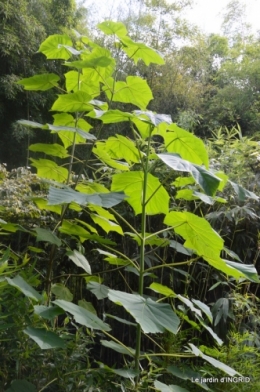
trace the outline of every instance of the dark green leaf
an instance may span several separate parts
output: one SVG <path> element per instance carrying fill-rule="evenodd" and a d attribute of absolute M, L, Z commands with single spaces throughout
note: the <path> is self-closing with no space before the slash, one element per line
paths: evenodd
<path fill-rule="evenodd" d="M 65 348 L 65 342 L 59 336 L 52 332 L 44 329 L 28 327 L 22 331 L 25 333 L 38 344 L 41 349 L 61 348 Z"/>
<path fill-rule="evenodd" d="M 37 390 L 35 386 L 29 382 L 25 380 L 14 380 L 13 382 L 12 380 L 11 386 L 4 392 L 37 392 Z"/>
<path fill-rule="evenodd" d="M 122 345 L 119 344 L 112 341 L 101 340 L 100 343 L 104 346 L 122 354 L 125 354 L 134 357 L 135 353 L 135 350 L 122 344 Z"/>
<path fill-rule="evenodd" d="M 66 254 L 77 266 L 83 268 L 87 273 L 91 275 L 91 269 L 90 265 L 88 261 L 83 254 L 77 251 L 78 250 L 74 250 L 72 251 L 68 251 Z"/>
<path fill-rule="evenodd" d="M 19 290 L 26 296 L 38 302 L 42 300 L 42 296 L 32 287 L 20 276 L 18 275 L 13 278 L 14 279 L 9 278 L 5 278 L 10 285 L 15 287 Z"/>
<path fill-rule="evenodd" d="M 49 306 L 39 305 L 35 305 L 34 308 L 34 313 L 41 317 L 45 319 L 51 320 L 64 313 L 65 312 L 58 307 L 56 306 Z"/>
<path fill-rule="evenodd" d="M 33 229 L 36 231 L 37 235 L 36 241 L 41 241 L 48 242 L 54 245 L 61 246 L 62 243 L 60 239 L 54 234 L 50 231 L 46 229 L 41 228 L 37 227 L 39 228 Z"/>

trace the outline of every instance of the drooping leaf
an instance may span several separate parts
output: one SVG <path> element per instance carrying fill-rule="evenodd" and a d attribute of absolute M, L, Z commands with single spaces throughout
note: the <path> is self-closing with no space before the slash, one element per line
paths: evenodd
<path fill-rule="evenodd" d="M 185 255 L 190 256 L 193 254 L 193 251 L 185 247 L 181 244 L 174 240 L 170 240 L 170 247 L 175 249 L 176 251 Z"/>
<path fill-rule="evenodd" d="M 56 156 L 57 157 L 61 158 L 65 158 L 69 156 L 69 155 L 66 149 L 62 146 L 58 144 L 52 143 L 54 144 L 50 144 L 36 143 L 38 144 L 33 144 L 29 146 L 29 150 L 35 152 L 42 152 L 48 155 Z"/>
<path fill-rule="evenodd" d="M 227 265 L 239 271 L 247 278 L 251 281 L 256 283 L 260 283 L 260 282 L 257 271 L 254 265 L 252 264 L 244 264 L 231 261 L 227 260 L 224 260 Z"/>
<path fill-rule="evenodd" d="M 67 112 L 79 112 L 90 111 L 93 109 L 93 105 L 88 102 L 93 98 L 89 95 L 89 94 L 83 91 L 78 91 L 74 93 L 58 95 L 57 99 L 54 103 L 51 109 L 52 111 Z"/>
<path fill-rule="evenodd" d="M 88 113 L 87 116 L 91 118 L 95 118 L 100 120 L 105 124 L 124 122 L 128 121 L 134 117 L 133 114 L 127 112 L 123 112 L 117 109 L 115 110 L 110 110 L 106 111 L 94 109 L 94 110 Z"/>
<path fill-rule="evenodd" d="M 83 254 L 76 250 L 72 250 L 74 251 L 68 251 L 66 254 L 69 258 L 71 260 L 79 267 L 83 268 L 87 273 L 91 275 L 91 268 L 89 263 L 85 256 Z"/>
<path fill-rule="evenodd" d="M 146 65 L 148 65 L 151 63 L 160 64 L 160 65 L 164 64 L 164 60 L 159 52 L 149 47 L 143 43 L 137 42 L 132 41 L 128 36 L 126 37 L 122 37 L 121 35 L 120 40 L 123 45 L 122 49 L 123 49 L 128 56 L 128 57 L 133 59 L 136 64 L 139 60 L 143 60 Z"/>
<path fill-rule="evenodd" d="M 32 287 L 21 277 L 21 276 L 17 275 L 13 278 L 12 279 L 7 277 L 5 278 L 8 283 L 12 286 L 15 287 L 22 292 L 25 296 L 30 298 L 38 302 L 42 300 L 42 296 Z"/>
<path fill-rule="evenodd" d="M 61 283 L 56 283 L 51 286 L 51 292 L 55 295 L 57 299 L 59 299 L 71 302 L 73 299 L 73 295 L 69 289 Z"/>
<path fill-rule="evenodd" d="M 177 154 L 172 154 L 168 153 L 166 154 L 158 154 L 158 157 L 167 165 L 173 169 L 177 171 L 185 172 L 189 172 L 195 180 L 198 185 L 203 189 L 206 194 L 213 197 L 218 187 L 221 180 L 213 174 L 201 166 L 196 165 L 189 162 L 183 159 Z"/>
<path fill-rule="evenodd" d="M 66 48 L 66 45 L 70 47 L 74 46 L 73 45 L 71 40 L 68 36 L 55 34 L 50 36 L 40 45 L 39 52 L 43 53 L 47 58 L 48 59 L 59 59 L 68 60 L 71 56 L 72 55 L 70 51 Z"/>
<path fill-rule="evenodd" d="M 239 200 L 240 201 L 244 201 L 248 198 L 255 199 L 253 200 L 259 201 L 259 197 L 254 193 L 250 191 L 247 190 L 240 185 L 229 180 L 228 182 L 230 183 L 238 196 Z"/>
<path fill-rule="evenodd" d="M 87 283 L 87 289 L 93 293 L 97 298 L 98 300 L 103 299 L 108 297 L 108 293 L 109 289 L 107 286 L 101 284 L 101 283 L 93 281 L 91 281 Z"/>
<path fill-rule="evenodd" d="M 157 303 L 149 298 L 146 299 L 136 294 L 131 294 L 115 290 L 108 289 L 108 298 L 113 302 L 119 305 L 121 305 L 133 316 L 137 323 L 139 323 L 141 327 L 145 333 L 152 333 L 163 332 L 167 330 L 175 334 L 177 333 L 179 324 L 179 319 L 172 309 L 170 305 L 168 304 Z"/>
<path fill-rule="evenodd" d="M 171 153 L 180 154 L 181 158 L 195 164 L 200 165 L 204 165 L 207 169 L 209 164 L 208 154 L 205 146 L 202 140 L 197 137 L 191 133 L 179 127 L 173 123 L 169 125 L 162 123 L 153 133 L 161 135 L 164 139 L 167 152 Z"/>
<path fill-rule="evenodd" d="M 199 319 L 201 325 L 208 331 L 218 344 L 220 347 L 223 343 L 222 339 L 220 339 L 216 333 L 212 330 L 212 328 L 207 325 L 200 319 L 200 321 Z"/>
<path fill-rule="evenodd" d="M 62 339 L 56 334 L 54 332 L 48 331 L 42 328 L 39 328 L 27 327 L 23 332 L 36 342 L 41 349 L 63 348 L 65 348 L 65 341 Z"/>
<path fill-rule="evenodd" d="M 188 390 L 184 388 L 180 387 L 176 385 L 167 385 L 157 380 L 154 383 L 155 388 L 159 390 L 161 392 L 188 392 Z"/>
<path fill-rule="evenodd" d="M 99 193 L 87 194 L 75 191 L 68 187 L 60 188 L 56 188 L 51 186 L 49 190 L 48 199 L 48 205 L 57 205 L 67 203 L 75 202 L 81 205 L 91 204 L 96 205 L 101 207 L 110 208 L 118 204 L 127 197 L 123 192 L 119 192 Z"/>
<path fill-rule="evenodd" d="M 122 344 L 122 345 L 119 344 L 113 341 L 101 340 L 100 341 L 100 342 L 103 346 L 114 350 L 114 351 L 134 357 L 135 353 L 135 350 Z"/>
<path fill-rule="evenodd" d="M 38 227 L 38 228 L 33 229 L 36 231 L 37 235 L 36 241 L 41 241 L 48 242 L 59 247 L 62 243 L 60 239 L 53 233 L 49 230 L 41 228 Z"/>
<path fill-rule="evenodd" d="M 126 82 L 120 81 L 116 82 L 111 78 L 106 81 L 108 86 L 111 88 L 104 86 L 103 89 L 106 93 L 109 100 L 113 100 L 115 102 L 130 103 L 137 106 L 142 109 L 145 109 L 150 101 L 153 97 L 152 93 L 149 86 L 145 80 L 137 76 L 129 76 L 126 78 Z"/>
<path fill-rule="evenodd" d="M 135 110 L 134 113 L 138 120 L 152 125 L 155 127 L 156 127 L 162 123 L 166 125 L 168 124 L 172 124 L 172 119 L 170 115 L 164 114 L 160 114 L 149 111 Z"/>
<path fill-rule="evenodd" d="M 91 328 L 99 330 L 108 331 L 112 328 L 106 323 L 105 323 L 94 314 L 91 312 L 81 307 L 66 301 L 62 300 L 55 300 L 54 303 L 61 308 L 70 313 L 74 316 L 76 322 L 89 328 Z"/>
<path fill-rule="evenodd" d="M 191 249 L 195 250 L 198 255 L 203 256 L 211 256 L 214 254 L 219 257 L 220 252 L 223 248 L 224 242 L 222 238 L 214 231 L 210 225 L 205 219 L 188 212 L 175 212 L 173 211 L 165 216 L 164 223 L 167 225 L 172 226 L 175 232 L 183 237 L 185 240 L 184 246 Z"/>
<path fill-rule="evenodd" d="M 36 160 L 31 158 L 31 165 L 37 168 L 37 175 L 40 177 L 57 181 L 61 183 L 66 181 L 68 177 L 68 170 L 65 168 L 58 165 L 53 161 L 45 159 L 40 159 Z"/>
<path fill-rule="evenodd" d="M 198 356 L 202 358 L 206 361 L 208 362 L 216 368 L 217 368 L 223 371 L 232 377 L 236 375 L 236 374 L 240 375 L 239 373 L 230 367 L 212 357 L 206 355 L 195 346 L 191 343 L 189 343 L 189 345 L 191 348 L 190 352 L 191 351 L 195 356 Z"/>
<path fill-rule="evenodd" d="M 35 386 L 31 383 L 25 380 L 20 380 L 20 379 L 18 380 L 14 380 L 11 382 L 11 386 L 4 392 L 37 392 L 37 390 Z"/>
<path fill-rule="evenodd" d="M 107 35 L 111 35 L 114 34 L 118 36 L 119 37 L 125 37 L 123 36 L 127 35 L 127 30 L 125 26 L 122 22 L 114 22 L 109 20 L 98 24 L 97 27 L 103 32 Z"/>
<path fill-rule="evenodd" d="M 59 76 L 53 73 L 46 73 L 48 74 L 44 74 L 36 75 L 32 77 L 22 79 L 16 83 L 23 86 L 25 90 L 36 91 L 45 91 L 54 87 L 58 86 L 58 81 L 60 80 Z"/>
<path fill-rule="evenodd" d="M 136 216 L 142 212 L 142 198 L 144 182 L 144 173 L 137 171 L 133 171 L 125 173 L 112 175 L 112 179 L 111 190 L 116 192 L 123 191 L 128 197 L 126 200 L 132 207 L 134 209 Z M 168 212 L 169 195 L 165 189 L 160 183 L 158 179 L 151 174 L 149 172 L 147 178 L 146 201 L 146 213 L 149 215 L 153 215 L 162 213 L 165 214 Z"/>
<path fill-rule="evenodd" d="M 183 380 L 188 380 L 192 382 L 195 379 L 199 380 L 197 382 L 201 388 L 202 388 L 205 390 L 210 391 L 210 390 L 203 380 L 203 379 L 200 372 L 197 372 L 190 368 L 186 366 L 180 369 L 173 365 L 169 365 L 166 370 L 171 374 L 174 376 L 179 378 Z"/>
<path fill-rule="evenodd" d="M 93 221 L 98 225 L 107 233 L 111 232 L 112 231 L 116 232 L 119 234 L 123 235 L 123 231 L 120 225 L 114 222 L 110 221 L 104 217 L 100 216 L 96 214 L 91 214 L 90 216 Z"/>
<path fill-rule="evenodd" d="M 203 311 L 203 314 L 204 312 L 211 323 L 213 322 L 213 317 L 209 307 L 204 303 L 198 300 L 194 299 L 192 299 L 192 302 Z"/>
<path fill-rule="evenodd" d="M 43 129 L 44 125 L 37 122 L 32 121 L 28 120 L 18 120 L 17 123 L 31 128 L 36 128 Z"/>
<path fill-rule="evenodd" d="M 41 317 L 45 319 L 51 320 L 64 313 L 64 311 L 60 308 L 56 306 L 49 306 L 39 305 L 35 305 L 34 308 L 34 313 Z"/>

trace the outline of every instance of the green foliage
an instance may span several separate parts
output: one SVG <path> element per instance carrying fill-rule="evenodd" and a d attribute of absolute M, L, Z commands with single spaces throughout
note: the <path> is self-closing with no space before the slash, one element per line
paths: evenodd
<path fill-rule="evenodd" d="M 153 95 L 148 84 L 142 77 L 129 75 L 118 81 L 118 65 L 111 52 L 93 43 L 85 37 L 77 37 L 74 49 L 71 39 L 64 35 L 52 35 L 41 44 L 40 51 L 49 59 L 66 60 L 65 66 L 72 69 L 63 89 L 51 106 L 54 121 L 45 125 L 28 119 L 20 121 L 21 125 L 56 134 L 55 144 L 37 143 L 30 147 L 32 165 L 37 171 L 37 180 L 44 184 L 44 190 L 38 199 L 30 195 L 42 215 L 48 214 L 50 221 L 27 222 L 22 226 L 7 220 L 0 221 L 3 233 L 8 239 L 20 234 L 27 242 L 17 249 L 12 241 L 1 248 L 1 271 L 0 292 L 11 306 L 10 314 L 11 326 L 3 322 L 4 333 L 19 321 L 14 313 L 11 292 L 22 292 L 19 302 L 24 313 L 17 334 L 17 340 L 27 347 L 26 352 L 30 358 L 41 348 L 55 357 L 52 377 L 28 374 L 28 379 L 43 390 L 57 380 L 57 391 L 84 390 L 89 387 L 101 388 L 105 379 L 107 389 L 120 390 L 123 382 L 125 390 L 149 390 L 154 387 L 162 391 L 186 390 L 173 384 L 168 367 L 176 358 L 181 364 L 189 358 L 203 360 L 229 375 L 235 375 L 238 371 L 203 352 L 191 342 L 188 349 L 179 344 L 174 353 L 170 344 L 166 347 L 161 337 L 165 334 L 177 335 L 189 325 L 185 343 L 195 338 L 195 332 L 202 331 L 221 346 L 222 341 L 213 330 L 221 318 L 227 319 L 226 308 L 215 317 L 215 308 L 210 309 L 202 297 L 190 298 L 189 283 L 195 280 L 189 269 L 202 265 L 202 271 L 214 271 L 230 282 L 247 281 L 259 282 L 255 266 L 236 263 L 238 257 L 224 246 L 224 241 L 203 216 L 204 203 L 214 206 L 215 201 L 226 201 L 217 194 L 225 192 L 226 176 L 221 172 L 216 174 L 210 167 L 206 148 L 196 136 L 172 124 L 170 116 L 145 110 Z M 144 44 L 132 41 L 121 23 L 107 21 L 99 27 L 106 34 L 115 36 L 117 50 L 135 61 L 163 63 L 160 54 Z M 95 336 L 99 349 L 112 350 L 115 361 L 108 367 L 106 357 L 93 354 L 91 361 L 85 352 L 83 364 L 76 360 L 70 372 L 64 370 L 64 360 L 69 361 L 70 353 L 79 350 L 79 345 L 90 344 Z M 19 82 L 26 88 L 42 91 L 61 81 L 52 74 L 48 76 L 44 73 Z M 193 212 L 188 211 L 189 205 L 176 202 L 173 185 L 185 191 L 191 191 L 202 207 Z M 127 137 L 117 133 L 117 125 L 120 121 L 125 123 Z M 116 327 L 118 322 L 131 332 L 128 339 Z M 169 385 L 157 380 L 159 375 L 171 380 Z M 181 273 L 187 280 L 184 284 L 176 278 Z M 9 175 L 2 169 L 2 184 Z M 164 137 L 162 142 L 153 141 L 158 134 Z M 114 135 L 105 137 L 106 126 Z M 5 375 L 6 384 L 11 387 L 9 375 Z M 93 366 L 94 362 L 100 366 L 97 372 Z M 223 251 L 227 256 L 233 260 L 224 260 Z M 16 348 L 15 353 L 19 357 L 22 353 Z M 133 105 L 142 110 L 131 110 Z M 84 371 L 85 379 L 79 378 Z M 91 125 L 85 121 L 88 116 Z M 251 196 L 244 191 L 244 197 Z M 93 293 L 98 301 L 93 301 Z"/>

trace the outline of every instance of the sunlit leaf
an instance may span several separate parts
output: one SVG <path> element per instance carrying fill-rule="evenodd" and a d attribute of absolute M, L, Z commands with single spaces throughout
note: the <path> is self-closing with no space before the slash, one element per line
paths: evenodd
<path fill-rule="evenodd" d="M 143 43 L 137 42 L 132 41 L 129 37 L 122 37 L 121 35 L 120 40 L 123 45 L 122 49 L 127 53 L 128 57 L 133 59 L 136 64 L 139 60 L 143 60 L 146 65 L 148 65 L 151 63 L 160 64 L 160 65 L 164 64 L 164 61 L 161 54 L 157 51 L 149 47 Z"/>
<path fill-rule="evenodd" d="M 97 27 L 103 32 L 107 35 L 110 35 L 115 34 L 119 37 L 125 37 L 123 36 L 127 35 L 127 30 L 125 26 L 122 22 L 114 22 L 109 20 L 98 24 Z"/>
<path fill-rule="evenodd" d="M 89 94 L 83 91 L 78 91 L 74 93 L 58 95 L 57 99 L 54 103 L 51 109 L 52 111 L 67 112 L 80 112 L 89 111 L 93 109 L 93 105 L 92 105 L 88 102 L 93 98 Z"/>
<path fill-rule="evenodd" d="M 144 173 L 140 171 L 134 171 L 125 173 L 112 175 L 111 191 L 122 191 L 129 197 L 125 199 L 132 207 L 134 209 L 136 216 L 142 212 L 142 198 L 144 182 Z M 148 173 L 147 179 L 146 200 L 146 213 L 149 215 L 153 215 L 162 213 L 166 214 L 168 212 L 169 196 L 167 192 L 163 186 L 159 182 L 158 178 L 154 177 L 152 174 Z"/>
<path fill-rule="evenodd" d="M 123 231 L 120 225 L 115 223 L 115 222 L 110 221 L 104 217 L 100 216 L 96 214 L 91 214 L 90 216 L 93 221 L 98 225 L 107 233 L 111 232 L 112 231 L 116 232 L 119 234 L 123 235 Z"/>
<path fill-rule="evenodd" d="M 145 109 L 150 101 L 153 97 L 152 93 L 149 86 L 145 80 L 137 76 L 129 76 L 126 78 L 126 82 L 121 81 L 115 82 L 111 77 L 107 82 L 110 88 L 106 88 L 108 87 L 104 85 L 103 89 L 106 93 L 109 100 L 113 100 L 115 102 L 130 103 L 139 107 L 142 109 Z"/>
<path fill-rule="evenodd" d="M 50 36 L 41 44 L 39 49 L 38 51 L 44 54 L 47 58 L 48 59 L 61 59 L 68 60 L 71 56 L 72 55 L 70 51 L 66 48 L 66 45 L 70 47 L 73 46 L 71 39 L 68 36 L 55 34 Z"/>
<path fill-rule="evenodd" d="M 37 175 L 40 177 L 57 181 L 61 183 L 66 181 L 68 177 L 68 170 L 65 168 L 58 165 L 53 161 L 45 159 L 40 159 L 36 160 L 31 158 L 31 165 L 37 168 Z"/>
<path fill-rule="evenodd" d="M 166 297 L 174 297 L 176 296 L 172 289 L 171 289 L 168 287 L 159 283 L 153 283 L 148 287 L 152 290 L 160 294 L 161 294 Z"/>
<path fill-rule="evenodd" d="M 36 342 L 41 349 L 63 348 L 65 348 L 65 341 L 58 336 L 58 335 L 53 332 L 40 328 L 27 327 L 23 332 Z"/>
<path fill-rule="evenodd" d="M 125 137 L 126 136 L 119 135 L 115 135 L 117 136 L 110 137 L 106 140 L 105 145 L 105 147 L 112 159 L 123 159 L 130 164 L 133 162 L 135 163 L 139 163 L 140 161 L 140 156 L 137 148 L 136 148 L 134 143 L 130 139 Z"/>
<path fill-rule="evenodd" d="M 58 86 L 58 83 L 57 83 L 60 79 L 61 78 L 57 75 L 52 73 L 46 73 L 48 74 L 43 74 L 37 75 L 27 78 L 22 79 L 16 83 L 23 86 L 25 90 L 38 91 L 45 91 L 54 87 Z"/>
<path fill-rule="evenodd" d="M 42 152 L 48 155 L 56 156 L 57 157 L 61 158 L 65 158 L 69 156 L 69 155 L 66 149 L 62 146 L 58 144 L 52 143 L 54 144 L 50 144 L 36 143 L 38 144 L 33 144 L 29 146 L 29 150 L 35 152 Z"/>
<path fill-rule="evenodd" d="M 127 112 L 123 112 L 119 110 L 110 110 L 106 111 L 94 109 L 94 110 L 88 113 L 87 116 L 88 117 L 99 119 L 105 124 L 124 122 L 128 121 L 134 117 L 133 114 Z"/>

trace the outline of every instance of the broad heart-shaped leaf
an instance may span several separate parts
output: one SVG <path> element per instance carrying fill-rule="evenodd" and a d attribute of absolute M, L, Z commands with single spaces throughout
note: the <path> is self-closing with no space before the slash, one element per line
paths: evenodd
<path fill-rule="evenodd" d="M 145 80 L 137 76 L 129 76 L 126 78 L 126 82 L 121 81 L 115 82 L 113 78 L 109 78 L 106 82 L 106 86 L 103 87 L 103 89 L 106 93 L 108 99 L 115 102 L 130 103 L 137 106 L 142 109 L 145 109 L 150 101 L 153 97 L 152 93 L 150 88 Z"/>
<path fill-rule="evenodd" d="M 67 112 L 76 112 L 89 111 L 93 109 L 93 105 L 92 105 L 88 102 L 93 98 L 89 94 L 83 91 L 78 91 L 74 93 L 73 93 L 58 95 L 57 99 L 54 103 L 51 109 L 52 111 Z"/>
<path fill-rule="evenodd" d="M 41 44 L 39 49 L 38 51 L 44 54 L 47 58 L 48 59 L 59 59 L 68 60 L 72 55 L 70 51 L 66 47 L 66 45 L 70 47 L 74 45 L 73 44 L 71 40 L 68 36 L 55 34 L 50 36 Z"/>
<path fill-rule="evenodd" d="M 94 109 L 94 110 L 87 114 L 87 117 L 94 118 L 101 120 L 104 124 L 116 123 L 120 122 L 124 122 L 128 121 L 128 123 L 130 119 L 134 118 L 133 114 L 127 112 L 123 112 L 119 110 L 110 110 L 106 111 Z"/>
<path fill-rule="evenodd" d="M 132 207 L 134 209 L 136 216 L 142 212 L 142 200 L 144 181 L 144 172 L 132 171 L 126 173 L 113 175 L 112 178 L 111 191 L 123 191 L 128 197 L 126 200 Z M 146 213 L 149 215 L 153 215 L 162 213 L 167 214 L 168 212 L 169 196 L 166 190 L 160 183 L 158 179 L 149 173 L 148 174 L 147 178 L 146 201 Z"/>
<path fill-rule="evenodd" d="M 29 150 L 35 152 L 42 152 L 48 155 L 56 156 L 60 158 L 65 158 L 69 156 L 66 149 L 62 146 L 58 144 L 52 143 L 54 144 L 48 144 L 38 143 L 29 146 Z"/>
<path fill-rule="evenodd" d="M 100 342 L 103 346 L 114 350 L 114 351 L 134 357 L 135 353 L 135 350 L 131 348 L 124 345 L 121 345 L 117 343 L 112 341 L 102 340 Z"/>
<path fill-rule="evenodd" d="M 37 175 L 40 177 L 57 181 L 61 183 L 66 181 L 68 177 L 68 171 L 66 168 L 59 166 L 53 161 L 45 159 L 41 159 L 37 160 L 31 158 L 32 166 L 36 167 L 37 169 Z"/>
<path fill-rule="evenodd" d="M 38 302 L 42 300 L 42 296 L 32 287 L 20 276 L 18 275 L 13 278 L 13 279 L 5 277 L 6 280 L 10 285 L 15 287 L 22 292 L 25 296 L 30 298 Z"/>
<path fill-rule="evenodd" d="M 204 165 L 207 169 L 209 165 L 208 153 L 205 146 L 202 140 L 197 137 L 191 133 L 185 130 L 180 128 L 175 124 L 173 123 L 169 125 L 164 123 L 161 123 L 156 130 L 152 133 L 161 135 L 164 139 L 167 152 L 179 154 L 182 158 L 188 161 L 200 165 Z"/>
<path fill-rule="evenodd" d="M 53 73 L 46 73 L 48 74 L 44 74 L 36 75 L 32 77 L 22 79 L 16 83 L 23 86 L 25 90 L 38 91 L 45 91 L 57 86 L 58 86 L 58 81 L 60 80 L 59 76 Z"/>
<path fill-rule="evenodd" d="M 165 154 L 158 154 L 158 157 L 167 165 L 173 169 L 177 171 L 184 172 L 189 172 L 195 180 L 198 185 L 203 189 L 206 194 L 213 197 L 218 187 L 221 180 L 213 174 L 205 169 L 204 167 L 193 164 L 183 159 L 177 154 L 163 153 Z"/>
<path fill-rule="evenodd" d="M 110 208 L 118 204 L 127 197 L 123 192 L 96 193 L 88 194 L 75 191 L 68 187 L 60 188 L 56 188 L 51 186 L 49 189 L 48 200 L 48 204 L 53 205 L 75 202 L 81 205 L 91 204 L 107 208 Z"/>
<path fill-rule="evenodd" d="M 76 250 L 72 250 L 74 251 L 68 251 L 66 254 L 69 258 L 71 260 L 78 266 L 84 269 L 87 273 L 91 275 L 91 269 L 90 265 L 88 261 L 83 254 Z"/>
<path fill-rule="evenodd" d="M 73 295 L 69 289 L 61 283 L 56 283 L 51 286 L 51 291 L 56 297 L 56 299 L 59 299 L 64 300 L 70 302 L 73 300 Z"/>
<path fill-rule="evenodd" d="M 53 233 L 49 230 L 41 228 L 38 227 L 38 228 L 33 229 L 36 231 L 37 235 L 36 241 L 41 241 L 48 242 L 59 247 L 62 243 L 60 239 Z"/>
<path fill-rule="evenodd" d="M 27 327 L 23 332 L 36 342 L 41 349 L 63 348 L 65 348 L 65 341 L 58 336 L 58 335 L 53 332 L 40 328 Z"/>
<path fill-rule="evenodd" d="M 105 323 L 94 314 L 91 312 L 81 307 L 66 301 L 62 300 L 57 300 L 52 302 L 64 310 L 70 313 L 74 316 L 76 322 L 89 328 L 91 328 L 99 330 L 108 331 L 111 329 L 109 325 Z"/>
<path fill-rule="evenodd" d="M 142 329 L 146 333 L 152 333 L 163 332 L 167 330 L 175 334 L 177 333 L 179 324 L 179 319 L 172 309 L 169 304 L 158 303 L 154 301 L 149 298 L 146 299 L 139 295 L 135 294 L 131 294 L 115 290 L 109 289 L 108 294 L 108 298 L 113 302 L 119 305 L 121 305 L 133 316 L 137 323 L 139 323 Z"/>
<path fill-rule="evenodd" d="M 191 348 L 190 352 L 191 352 L 196 356 L 198 356 L 202 358 L 206 361 L 208 362 L 216 368 L 217 368 L 223 371 L 232 377 L 236 375 L 236 374 L 240 375 L 239 373 L 230 367 L 212 357 L 206 355 L 200 350 L 195 346 L 193 344 L 189 343 L 190 348 Z"/>
<path fill-rule="evenodd" d="M 117 169 L 121 171 L 129 171 L 129 167 L 128 163 L 116 160 L 111 158 L 111 156 L 107 150 L 106 149 L 106 142 L 97 142 L 94 147 L 92 151 L 99 159 L 101 161 L 106 165 L 113 168 Z"/>
<path fill-rule="evenodd" d="M 155 388 L 159 390 L 161 392 L 189 392 L 188 390 L 179 386 L 175 385 L 167 385 L 157 380 L 154 383 Z"/>
<path fill-rule="evenodd" d="M 93 221 L 98 225 L 107 233 L 111 232 L 112 231 L 116 232 L 119 234 L 123 235 L 123 231 L 120 225 L 105 218 L 96 214 L 91 214 L 90 216 Z"/>
<path fill-rule="evenodd" d="M 122 22 L 116 22 L 108 20 L 98 24 L 97 27 L 103 32 L 107 35 L 111 35 L 114 34 L 118 36 L 119 37 L 123 37 L 127 35 L 127 30 L 125 26 Z"/>
<path fill-rule="evenodd" d="M 169 226 L 172 226 L 175 232 L 183 237 L 185 240 L 184 246 L 188 248 L 192 249 L 200 256 L 205 257 L 215 255 L 219 258 L 220 251 L 223 249 L 224 243 L 223 239 L 216 233 L 210 225 L 205 219 L 188 212 L 175 212 L 173 211 L 165 216 L 164 223 Z"/>
<path fill-rule="evenodd" d="M 66 82 L 66 88 L 67 92 L 69 92 L 74 91 L 72 92 L 82 91 L 87 93 L 93 97 L 100 95 L 100 84 L 98 80 L 94 80 L 90 79 L 89 75 L 85 73 L 83 74 L 76 71 L 69 71 L 69 72 L 65 74 Z"/>
<path fill-rule="evenodd" d="M 130 164 L 133 162 L 135 163 L 139 163 L 140 161 L 140 156 L 137 148 L 136 148 L 134 143 L 130 139 L 125 137 L 126 136 L 119 135 L 115 135 L 117 136 L 110 137 L 106 140 L 105 145 L 105 147 L 112 159 L 123 159 Z"/>
<path fill-rule="evenodd" d="M 39 305 L 35 305 L 34 308 L 34 313 L 41 317 L 45 319 L 51 320 L 64 313 L 64 311 L 60 308 L 56 306 L 49 306 Z"/>
<path fill-rule="evenodd" d="M 92 126 L 83 119 L 76 120 L 71 114 L 65 113 L 60 113 L 53 115 L 54 120 L 52 128 L 52 133 L 57 132 L 59 137 L 62 141 L 65 148 L 67 148 L 73 144 L 74 140 L 74 135 L 76 131 L 75 143 L 77 144 L 81 143 L 85 143 L 85 140 L 92 136 L 94 140 L 95 139 L 94 135 L 88 134 L 86 135 L 92 127 Z M 60 129 L 64 126 L 64 130 Z"/>
<path fill-rule="evenodd" d="M 35 386 L 31 383 L 25 380 L 19 380 L 21 379 L 12 381 L 11 386 L 4 392 L 37 392 L 37 390 Z"/>
<path fill-rule="evenodd" d="M 161 65 L 165 63 L 163 59 L 161 54 L 157 51 L 149 47 L 142 43 L 132 41 L 129 37 L 122 37 L 121 35 L 120 40 L 123 45 L 123 49 L 128 56 L 128 57 L 133 59 L 136 64 L 139 60 L 143 60 L 146 65 L 148 65 L 151 63 L 159 64 Z"/>
<path fill-rule="evenodd" d="M 97 298 L 98 300 L 103 299 L 108 297 L 108 293 L 109 289 L 107 286 L 103 285 L 100 283 L 93 281 L 91 281 L 87 283 L 87 289 L 93 293 Z"/>

